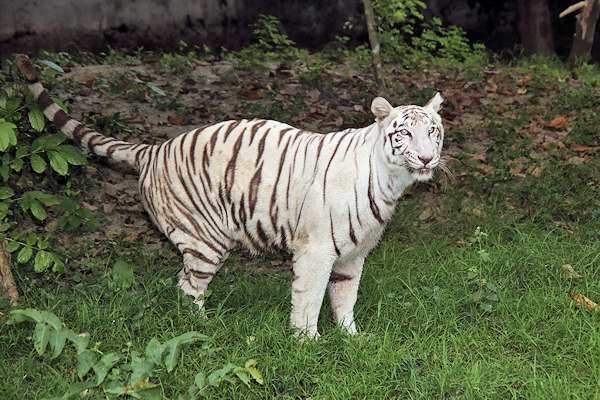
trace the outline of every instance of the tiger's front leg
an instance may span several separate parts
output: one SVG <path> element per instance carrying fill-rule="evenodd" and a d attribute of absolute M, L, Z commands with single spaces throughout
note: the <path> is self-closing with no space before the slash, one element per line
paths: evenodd
<path fill-rule="evenodd" d="M 334 264 L 329 279 L 328 288 L 331 305 L 334 316 L 339 326 L 351 334 L 356 334 L 357 330 L 355 325 L 354 318 L 353 309 L 357 299 L 358 289 L 364 261 L 364 255 L 341 263 Z"/>
<path fill-rule="evenodd" d="M 319 336 L 317 328 L 318 318 L 334 261 L 334 257 L 328 252 L 307 252 L 295 258 L 293 266 L 294 277 L 292 284 L 292 301 L 291 326 L 295 330 L 294 334 L 300 337 L 304 336 L 313 339 Z"/>

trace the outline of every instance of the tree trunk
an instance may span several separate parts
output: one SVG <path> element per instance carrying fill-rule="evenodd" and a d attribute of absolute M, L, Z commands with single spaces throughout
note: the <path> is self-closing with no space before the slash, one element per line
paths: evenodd
<path fill-rule="evenodd" d="M 550 13 L 547 0 L 522 0 L 517 2 L 519 19 L 518 24 L 518 28 L 525 56 L 534 54 L 543 55 L 550 55 L 554 53 L 554 43 L 552 30 Z"/>
<path fill-rule="evenodd" d="M 376 25 L 371 0 L 362 0 L 365 14 L 369 39 L 372 51 L 372 58 L 376 83 L 379 95 L 385 97 L 387 93 L 384 80 L 383 79 L 382 64 L 380 54 L 380 42 L 376 30 Z"/>
<path fill-rule="evenodd" d="M 11 257 L 10 253 L 6 252 L 5 248 L 7 243 L 3 242 L 4 243 L 0 243 L 0 295 L 10 297 L 12 300 L 12 305 L 16 307 L 17 303 L 18 295 L 17 286 L 14 280 L 11 270 Z"/>
<path fill-rule="evenodd" d="M 579 62 L 584 62 L 589 60 L 593 44 L 596 26 L 600 13 L 600 0 L 587 0 L 581 12 L 577 17 L 576 26 L 576 32 L 569 56 L 567 60 L 569 64 L 574 65 Z"/>

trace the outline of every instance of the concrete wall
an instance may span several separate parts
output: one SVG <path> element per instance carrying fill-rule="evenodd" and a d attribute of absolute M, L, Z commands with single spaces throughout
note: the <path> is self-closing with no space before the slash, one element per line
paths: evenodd
<path fill-rule="evenodd" d="M 229 48 L 236 48 L 250 40 L 251 32 L 249 25 L 256 21 L 259 13 L 276 15 L 287 26 L 292 27 L 288 33 L 292 39 L 299 40 L 308 45 L 325 43 L 341 32 L 343 22 L 359 11 L 357 0 L 290 0 L 284 1 L 262 0 L 0 0 L 0 56 L 5 56 L 11 52 L 20 51 L 34 52 L 40 49 L 59 51 L 89 50 L 96 51 L 104 50 L 108 47 L 136 47 L 142 45 L 149 48 L 158 47 L 168 50 L 177 49 L 180 39 L 190 44 L 207 44 L 215 49 L 223 45 Z"/>

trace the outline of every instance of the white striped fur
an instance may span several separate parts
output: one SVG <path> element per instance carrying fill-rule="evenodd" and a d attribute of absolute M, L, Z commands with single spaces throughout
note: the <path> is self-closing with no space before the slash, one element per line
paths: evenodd
<path fill-rule="evenodd" d="M 383 98 L 375 98 L 371 107 L 377 122 L 367 127 L 326 134 L 308 132 L 276 121 L 258 120 L 227 121 L 185 133 L 160 145 L 133 144 L 109 138 L 91 130 L 65 114 L 44 91 L 27 59 L 20 57 L 18 61 L 36 101 L 47 117 L 79 145 L 97 154 L 128 163 L 139 170 L 139 189 L 144 206 L 155 223 L 183 254 L 184 266 L 179 275 L 179 287 L 202 308 L 203 294 L 235 243 L 240 243 L 256 254 L 270 247 L 293 251 L 293 268 L 291 324 L 297 333 L 317 337 L 317 320 L 326 289 L 328 289 L 334 314 L 339 325 L 350 333 L 356 333 L 353 311 L 364 259 L 378 241 L 404 189 L 416 180 L 428 180 L 439 163 L 444 131 L 438 111 L 443 98 L 438 94 L 424 107 L 408 106 L 393 107 Z"/>

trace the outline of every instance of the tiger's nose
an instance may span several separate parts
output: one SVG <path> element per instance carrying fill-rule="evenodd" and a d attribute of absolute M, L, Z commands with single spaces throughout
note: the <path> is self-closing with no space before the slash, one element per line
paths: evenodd
<path fill-rule="evenodd" d="M 424 166 L 428 166 L 426 165 L 434 158 L 430 156 L 418 156 L 419 160 L 423 163 Z"/>

